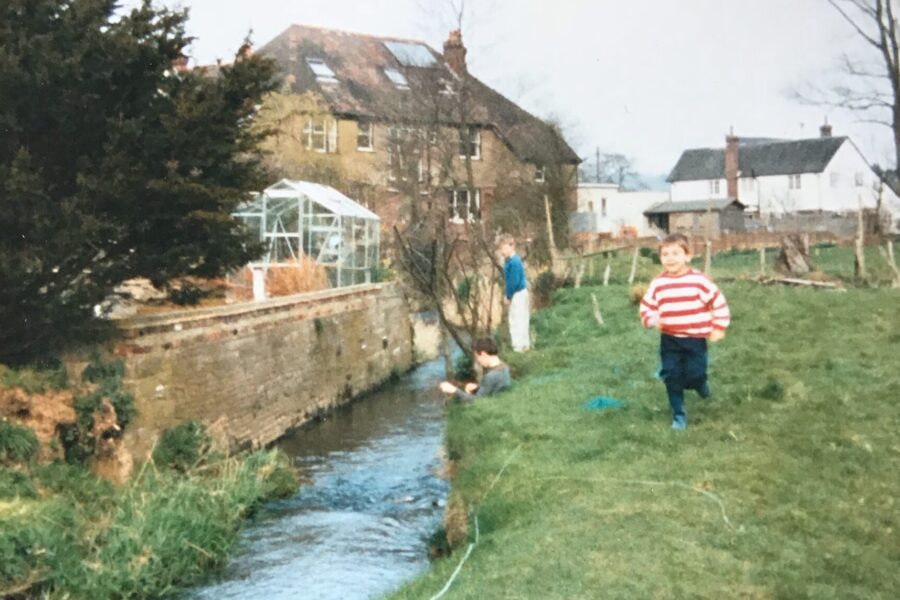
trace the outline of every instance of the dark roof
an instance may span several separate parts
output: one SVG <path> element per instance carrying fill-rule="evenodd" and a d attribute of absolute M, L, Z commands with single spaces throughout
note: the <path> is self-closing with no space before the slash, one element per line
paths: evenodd
<path fill-rule="evenodd" d="M 442 105 L 446 123 L 452 125 L 462 122 L 493 129 L 519 159 L 536 164 L 547 164 L 561 159 L 564 163 L 577 164 L 581 160 L 553 128 L 470 75 L 466 78 L 469 94 L 467 119 L 451 118 L 453 114 L 459 115 L 459 102 L 454 94 L 440 94 L 440 90 L 459 86 L 460 78 L 446 66 L 442 55 L 420 41 L 380 37 L 298 25 L 293 25 L 259 49 L 259 53 L 274 59 L 295 93 L 314 92 L 322 98 L 333 114 L 391 122 L 430 122 L 436 102 Z M 413 45 L 418 60 L 432 55 L 436 64 L 429 67 L 404 66 L 386 44 Z M 318 81 L 307 63 L 308 58 L 322 58 L 338 80 L 335 84 Z M 397 69 L 407 78 L 410 89 L 399 89 L 384 72 L 384 68 Z"/>
<path fill-rule="evenodd" d="M 717 199 L 715 200 L 675 201 L 668 201 L 655 205 L 644 211 L 644 215 L 690 212 L 703 212 L 710 210 L 717 212 L 733 205 L 743 210 L 746 206 L 737 200 L 729 199 Z"/>
<path fill-rule="evenodd" d="M 847 137 L 822 137 L 802 140 L 774 141 L 751 137 L 746 144 L 743 140 L 739 143 L 738 154 L 739 171 L 741 177 L 751 177 L 822 172 Z M 724 178 L 724 159 L 725 149 L 691 149 L 684 151 L 667 179 L 668 182 L 719 179 Z"/>

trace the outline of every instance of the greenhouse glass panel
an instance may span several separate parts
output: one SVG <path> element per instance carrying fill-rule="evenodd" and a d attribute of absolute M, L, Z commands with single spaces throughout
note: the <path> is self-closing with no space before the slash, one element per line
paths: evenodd
<path fill-rule="evenodd" d="M 238 207 L 233 216 L 241 221 L 252 231 L 257 231 L 265 249 L 264 254 L 248 266 L 268 271 L 269 267 L 287 267 L 314 264 L 327 272 L 322 278 L 334 287 L 364 283 L 372 280 L 372 273 L 378 267 L 380 222 L 377 215 L 333 188 L 319 184 L 285 179 L 277 183 Z"/>

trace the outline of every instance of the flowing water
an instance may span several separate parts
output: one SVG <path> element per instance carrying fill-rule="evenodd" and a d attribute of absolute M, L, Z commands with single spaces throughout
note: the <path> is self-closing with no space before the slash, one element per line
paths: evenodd
<path fill-rule="evenodd" d="M 186 596 L 195 599 L 283 599 L 348 600 L 378 597 L 389 592 L 428 567 L 426 538 L 440 525 L 448 483 L 437 476 L 443 433 L 443 408 L 436 385 L 443 376 L 443 364 L 437 361 L 422 366 L 388 387 L 331 414 L 327 418 L 289 434 L 276 444 L 295 459 L 304 483 L 295 497 L 270 503 L 246 526 L 234 557 L 219 580 Z"/>

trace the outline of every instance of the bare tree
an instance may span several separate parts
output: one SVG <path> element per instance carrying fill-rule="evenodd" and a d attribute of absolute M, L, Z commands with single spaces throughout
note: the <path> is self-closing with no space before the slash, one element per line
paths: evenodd
<path fill-rule="evenodd" d="M 841 54 L 841 71 L 845 77 L 845 82 L 833 86 L 830 90 L 795 94 L 798 99 L 804 102 L 849 110 L 860 114 L 862 122 L 878 124 L 891 128 L 894 142 L 894 170 L 900 161 L 900 26 L 897 21 L 898 11 L 897 0 L 827 0 L 830 4 L 858 35 L 868 48 L 874 51 L 868 60 L 852 57 L 846 53 Z"/>

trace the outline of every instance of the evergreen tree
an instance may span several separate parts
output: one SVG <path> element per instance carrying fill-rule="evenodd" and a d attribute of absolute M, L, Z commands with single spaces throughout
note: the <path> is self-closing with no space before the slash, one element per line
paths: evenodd
<path fill-rule="evenodd" d="M 265 182 L 257 144 L 263 134 L 251 124 L 262 97 L 276 86 L 272 61 L 239 53 L 233 64 L 216 69 L 216 73 L 175 69 L 190 38 L 185 35 L 186 12 L 153 7 L 149 0 L 126 15 L 116 15 L 116 0 L 1 0 L 0 5 L 0 362 L 19 362 L 45 356 L 96 331 L 93 309 L 123 280 L 143 275 L 159 286 L 181 276 L 215 276 L 244 263 L 258 250 L 229 212 Z"/>

